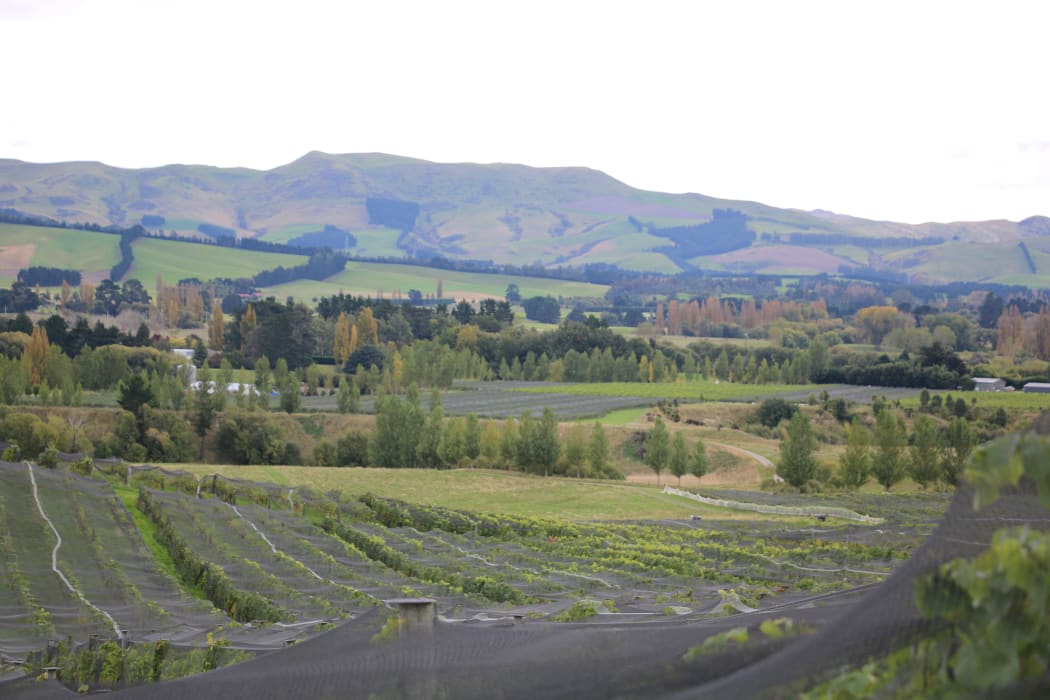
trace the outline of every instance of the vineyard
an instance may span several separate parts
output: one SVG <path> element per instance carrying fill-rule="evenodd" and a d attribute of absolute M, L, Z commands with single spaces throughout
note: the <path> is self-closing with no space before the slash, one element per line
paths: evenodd
<path fill-rule="evenodd" d="M 218 697 L 251 691 L 257 697 L 280 697 L 292 688 L 313 698 L 375 693 L 396 697 L 473 696 L 495 681 L 502 697 L 573 696 L 588 692 L 631 696 L 730 682 L 732 669 L 762 663 L 846 630 L 833 622 L 866 595 L 891 598 L 894 616 L 912 605 L 914 583 L 899 573 L 959 549 L 955 529 L 972 539 L 985 538 L 988 518 L 967 515 L 968 501 L 943 494 L 778 495 L 706 488 L 704 498 L 748 505 L 746 515 L 650 490 L 683 505 L 682 516 L 668 519 L 575 520 L 442 505 L 379 495 L 349 486 L 328 490 L 209 474 L 98 464 L 91 477 L 20 463 L 0 463 L 0 581 L 0 662 L 36 675 L 53 666 L 71 689 L 120 689 L 122 697 Z M 434 601 L 437 619 L 419 631 L 398 611 L 403 601 Z M 31 680 L 0 681 L 4 696 L 37 697 Z M 949 505 L 960 525 L 936 526 Z M 949 549 L 931 553 L 940 532 Z M 172 683 L 148 684 L 206 671 Z"/>

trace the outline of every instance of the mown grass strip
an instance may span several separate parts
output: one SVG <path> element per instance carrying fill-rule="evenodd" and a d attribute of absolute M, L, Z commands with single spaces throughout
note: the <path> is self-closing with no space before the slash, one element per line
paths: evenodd
<path fill-rule="evenodd" d="M 114 485 L 114 490 L 121 501 L 130 514 L 135 525 L 140 535 L 161 569 L 173 580 L 195 597 L 206 600 L 202 591 L 197 588 L 189 588 L 182 585 L 182 579 L 178 574 L 171 556 L 166 547 L 159 542 L 156 535 L 156 527 L 152 521 L 137 508 L 138 493 L 137 489 L 121 485 Z"/>

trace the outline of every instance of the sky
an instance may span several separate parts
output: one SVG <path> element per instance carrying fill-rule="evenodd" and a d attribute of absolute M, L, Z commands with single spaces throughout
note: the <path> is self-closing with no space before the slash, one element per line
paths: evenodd
<path fill-rule="evenodd" d="M 436 161 L 591 167 L 641 189 L 706 195 L 910 223 L 1050 216 L 1050 97 L 1045 29 L 1050 21 L 1050 2 L 896 2 L 724 1 L 362 0 L 0 0 L 0 157 L 36 162 L 92 160 L 130 169 L 184 163 L 271 169 L 315 150 L 331 153 L 384 152 Z"/>

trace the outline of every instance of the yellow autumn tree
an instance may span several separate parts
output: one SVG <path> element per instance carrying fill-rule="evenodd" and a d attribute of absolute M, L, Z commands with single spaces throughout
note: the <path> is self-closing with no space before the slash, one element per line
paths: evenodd
<path fill-rule="evenodd" d="M 208 345 L 211 350 L 222 350 L 224 339 L 224 315 L 220 303 L 217 299 L 213 299 L 208 324 Z"/>
<path fill-rule="evenodd" d="M 24 354 L 24 360 L 28 365 L 32 386 L 38 386 L 43 378 L 51 355 L 49 342 L 46 332 L 43 327 L 38 326 L 34 329 Z"/>
<path fill-rule="evenodd" d="M 358 342 L 363 345 L 378 344 L 378 327 L 372 311 L 371 307 L 365 307 L 359 313 L 355 324 L 358 330 Z"/>
<path fill-rule="evenodd" d="M 84 303 L 86 312 L 92 314 L 95 300 L 95 288 L 91 283 L 85 282 L 80 285 L 80 300 Z"/>
<path fill-rule="evenodd" d="M 341 312 L 336 322 L 333 345 L 333 354 L 336 364 L 341 366 L 345 363 L 351 352 L 351 341 L 350 322 L 345 313 Z"/>

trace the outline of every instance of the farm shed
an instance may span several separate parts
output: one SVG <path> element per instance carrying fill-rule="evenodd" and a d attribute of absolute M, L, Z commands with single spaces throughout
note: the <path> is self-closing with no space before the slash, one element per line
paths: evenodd
<path fill-rule="evenodd" d="M 1005 379 L 997 378 L 975 377 L 973 381 L 975 382 L 974 391 L 994 392 L 1005 391 L 1006 389 Z"/>
<path fill-rule="evenodd" d="M 1024 385 L 1022 389 L 1024 392 L 1031 393 L 1050 393 L 1050 383 L 1036 382 L 1029 382 Z"/>

